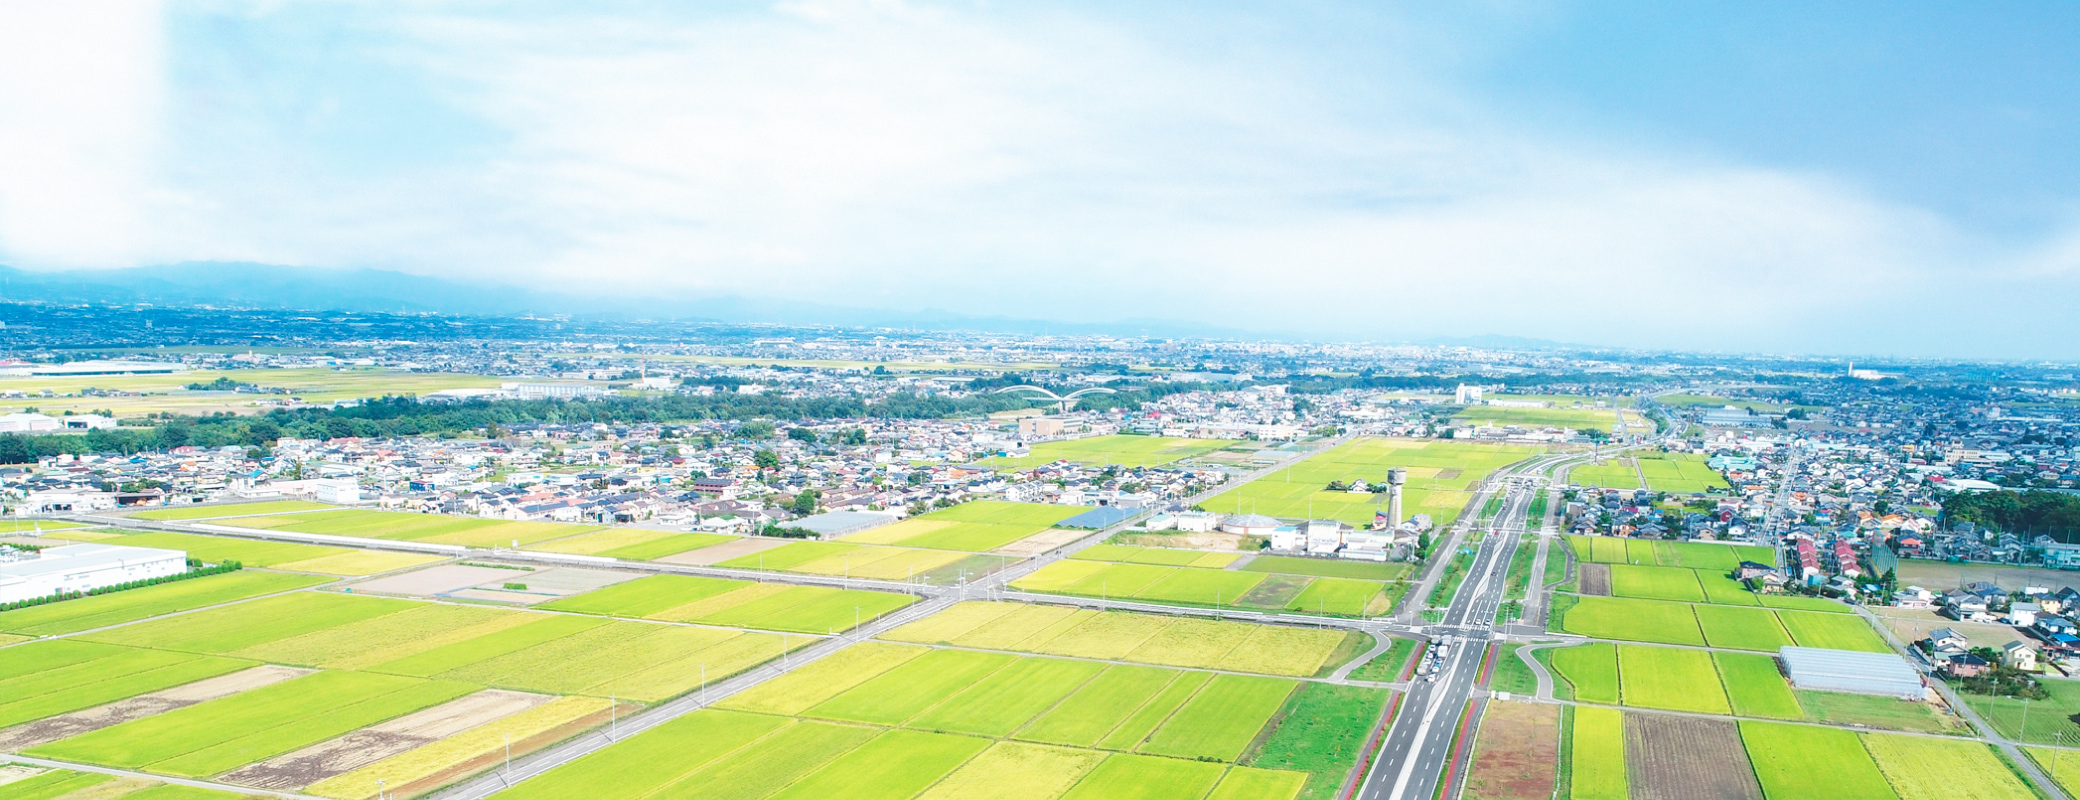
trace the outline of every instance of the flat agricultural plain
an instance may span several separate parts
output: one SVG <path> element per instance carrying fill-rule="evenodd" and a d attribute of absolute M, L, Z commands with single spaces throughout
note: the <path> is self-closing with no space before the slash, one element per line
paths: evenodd
<path fill-rule="evenodd" d="M 1629 598 L 1557 595 L 1550 625 L 1555 629 L 1601 639 L 1742 649 L 1773 650 L 1783 644 L 1880 652 L 1892 652 L 1869 623 L 1856 614 L 1774 608 L 1744 608 Z"/>
<path fill-rule="evenodd" d="M 365 538 L 387 539 L 478 547 L 505 547 L 524 546 L 598 530 L 598 527 L 545 522 L 520 522 L 414 513 L 365 510 L 336 510 L 265 516 L 238 517 L 213 521 L 212 525 Z"/>
<path fill-rule="evenodd" d="M 1049 564 L 1011 583 L 1012 588 L 1026 591 L 1200 606 L 1266 609 L 1349 617 L 1374 616 L 1385 613 L 1406 589 L 1405 583 L 1285 574 L 1267 570 L 1234 570 L 1198 566 L 1233 562 L 1233 554 L 1123 547 L 1106 545 L 1086 549 L 1070 559 Z M 1194 566 L 1173 566 L 1164 562 L 1177 560 Z"/>
<path fill-rule="evenodd" d="M 1214 669 L 1303 678 L 1342 664 L 1371 645 L 1368 636 L 1340 631 L 1113 611 L 1106 612 L 1062 606 L 981 601 L 970 601 L 883 634 L 884 639 L 1028 653 L 1117 660 L 1164 666 Z"/>
<path fill-rule="evenodd" d="M 1959 797 L 2016 800 L 2040 797 L 1990 745 L 1976 740 L 1850 731 L 1840 728 L 1643 713 L 1581 705 L 1571 709 L 1570 759 L 1572 797 L 1620 800 L 1819 800 L 1850 797 L 1907 800 L 1942 800 Z M 2044 764 L 2049 755 L 2033 751 L 2030 756 Z"/>
<path fill-rule="evenodd" d="M 1957 726 L 1924 704 L 1863 695 L 1794 690 L 1780 671 L 1773 655 L 1598 642 L 1537 652 L 1556 677 L 1556 696 L 1581 702 L 1739 717 L 1838 724 L 1921 732 L 1950 732 Z"/>
<path fill-rule="evenodd" d="M 1205 508 L 1222 513 L 1254 513 L 1287 519 L 1318 518 L 1339 520 L 1352 525 L 1367 525 L 1385 506 L 1385 495 L 1326 490 L 1330 481 L 1384 481 L 1388 468 L 1408 469 L 1408 482 L 1404 491 L 1404 514 L 1428 513 L 1439 528 L 1455 523 L 1473 496 L 1472 489 L 1495 470 L 1543 452 L 1543 448 L 1378 438 L 1364 438 L 1345 444 L 1206 501 Z"/>
<path fill-rule="evenodd" d="M 509 745 L 521 755 L 607 722 L 618 697 L 622 713 L 695 691 L 815 641 L 813 637 L 716 625 L 613 618 L 603 614 L 668 601 L 651 612 L 808 628 L 852 619 L 857 604 L 880 602 L 871 614 L 910 602 L 910 596 L 786 586 L 689 611 L 687 606 L 766 586 L 737 580 L 716 585 L 651 583 L 615 594 L 569 598 L 601 607 L 580 613 L 417 601 L 303 589 L 311 576 L 245 571 L 20 610 L 20 628 L 68 632 L 65 638 L 0 642 L 0 750 L 84 764 L 351 800 L 367 800 L 381 785 L 402 798 L 438 788 L 492 766 Z M 937 708 L 927 719 L 932 726 L 996 733 L 1020 708 L 1037 717 L 1046 691 L 1069 692 L 1104 666 L 1093 662 L 982 654 L 1026 663 L 996 679 L 963 714 Z M 1192 736 L 1205 725 L 1186 721 L 1150 747 L 1240 758 L 1239 734 Z M 1290 691 L 1268 698 L 1259 693 L 1208 694 L 1204 708 L 1254 703 L 1267 720 Z M 1291 690 L 1288 679 L 1239 676 L 1243 682 L 1270 681 Z M 128 786 L 95 789 L 98 798 Z"/>
<path fill-rule="evenodd" d="M 803 586 L 684 575 L 652 575 L 539 605 L 541 609 L 680 622 L 701 623 L 808 633 L 842 632 L 915 602 L 916 596 L 875 591 L 838 589 L 824 586 Z"/>
<path fill-rule="evenodd" d="M 808 798 L 1078 800 L 1190 797 L 1241 800 L 1332 797 L 1356 761 L 1356 747 L 1380 720 L 1385 692 L 1288 679 L 870 640 L 853 646 L 513 788 L 500 798 L 562 798 L 578 792 L 608 800 L 676 796 L 745 800 Z"/>

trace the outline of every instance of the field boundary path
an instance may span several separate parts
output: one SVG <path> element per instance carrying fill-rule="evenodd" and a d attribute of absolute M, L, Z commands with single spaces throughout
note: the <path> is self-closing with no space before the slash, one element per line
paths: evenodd
<path fill-rule="evenodd" d="M 1522 646 L 1515 651 L 1515 655 L 1526 664 L 1536 679 L 1536 700 L 1553 700 L 1555 681 L 1553 675 L 1536 657 L 1536 651 L 1574 645 L 1571 643 L 1535 643 Z"/>
<path fill-rule="evenodd" d="M 39 758 L 16 754 L 8 754 L 3 757 L 5 761 L 33 766 L 107 775 L 199 789 L 229 793 L 241 797 L 260 796 L 282 798 L 289 800 L 326 800 L 313 796 L 168 776 L 93 765 Z"/>

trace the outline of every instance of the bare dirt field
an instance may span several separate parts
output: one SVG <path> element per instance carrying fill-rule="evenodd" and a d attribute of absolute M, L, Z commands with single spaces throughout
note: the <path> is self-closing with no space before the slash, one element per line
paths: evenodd
<path fill-rule="evenodd" d="M 1090 534 L 1090 531 L 1084 531 L 1057 529 L 1048 529 L 1000 548 L 996 552 L 1013 555 L 1026 556 L 1037 555 L 1069 543 Z"/>
<path fill-rule="evenodd" d="M 451 564 L 447 564 L 353 584 L 356 592 L 424 597 L 454 592 L 494 580 L 517 580 L 511 576 L 529 574 L 519 571 Z"/>
<path fill-rule="evenodd" d="M 602 709 L 593 714 L 523 740 L 512 742 L 512 753 L 515 758 L 555 744 L 608 721 L 616 712 L 609 709 Z M 396 796 L 409 797 L 445 786 L 499 763 L 503 756 L 502 752 L 484 755 L 407 785 L 397 787 L 393 790 Z M 624 717 L 641 708 L 637 704 L 622 703 L 617 712 Z"/>
<path fill-rule="evenodd" d="M 538 594 L 513 591 L 474 589 L 463 589 L 444 595 L 453 598 L 519 605 L 532 605 L 558 599 L 556 595 Z"/>
<path fill-rule="evenodd" d="M 1581 595 L 1611 596 L 1609 565 L 1583 562 L 1576 565 L 1579 572 L 1578 588 Z"/>
<path fill-rule="evenodd" d="M 1463 795 L 1471 800 L 1544 800 L 1553 796 L 1557 775 L 1560 717 L 1560 707 L 1556 705 L 1498 701 L 1489 703 L 1477 737 L 1473 767 L 1468 776 Z"/>
<path fill-rule="evenodd" d="M 1749 762 L 1735 721 L 1643 713 L 1625 713 L 1626 763 L 1633 800 L 1764 800 L 1764 796 Z"/>
<path fill-rule="evenodd" d="M 479 584 L 476 588 L 491 590 L 501 589 L 507 581 L 525 584 L 528 592 L 559 597 L 579 594 L 642 577 L 642 573 L 595 569 L 564 567 L 557 567 L 529 572 L 505 571 L 499 578 Z"/>
<path fill-rule="evenodd" d="M 1897 577 L 1901 585 L 1913 584 L 1938 592 L 1961 587 L 1964 582 L 1988 581 L 2012 591 L 2030 587 L 2043 587 L 2055 590 L 2061 587 L 2080 587 L 2080 572 L 2030 567 L 2020 567 L 1983 564 L 1952 564 L 1944 562 L 1902 559 L 1898 562 Z"/>
<path fill-rule="evenodd" d="M 1870 607 L 1871 611 L 1901 640 L 1910 643 L 1927 637 L 1934 629 L 1948 627 L 1965 636 L 1972 647 L 1991 647 L 1997 649 L 2011 641 L 2028 638 L 2012 627 L 1998 624 L 1961 622 L 1940 616 L 1932 610 L 1907 609 L 1888 607 Z"/>
<path fill-rule="evenodd" d="M 707 566 L 731 559 L 782 546 L 794 540 L 766 537 L 748 537 L 735 541 L 727 542 L 661 558 L 655 560 L 659 562 L 695 566 Z"/>
<path fill-rule="evenodd" d="M 0 732 L 0 751 L 17 751 L 206 701 L 239 693 L 314 672 L 313 670 L 271 665 L 265 665 L 104 705 L 15 726 Z"/>
<path fill-rule="evenodd" d="M 226 774 L 225 780 L 258 788 L 285 790 L 301 788 L 547 702 L 550 696 L 500 690 L 486 690 L 361 730 Z"/>

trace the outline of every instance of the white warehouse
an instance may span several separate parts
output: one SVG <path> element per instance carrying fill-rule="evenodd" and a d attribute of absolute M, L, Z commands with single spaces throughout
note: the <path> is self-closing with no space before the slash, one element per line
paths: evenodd
<path fill-rule="evenodd" d="M 95 544 L 78 544 L 49 548 L 17 560 L 0 561 L 0 603 L 40 598 L 64 592 L 82 592 L 128 582 L 175 575 L 188 571 L 186 553 L 174 550 Z"/>

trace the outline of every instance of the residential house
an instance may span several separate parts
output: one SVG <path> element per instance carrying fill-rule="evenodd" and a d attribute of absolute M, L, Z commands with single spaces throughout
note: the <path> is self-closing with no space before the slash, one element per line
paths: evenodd
<path fill-rule="evenodd" d="M 2025 642 L 2018 640 L 2004 645 L 2002 652 L 2002 663 L 2014 669 L 2029 672 L 2035 672 L 2038 668 L 2038 654 L 2036 650 Z"/>

